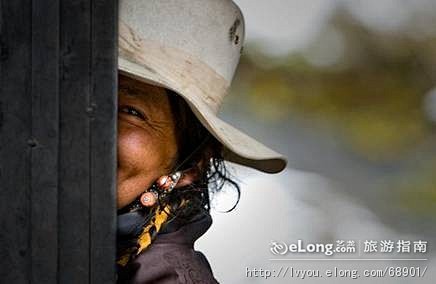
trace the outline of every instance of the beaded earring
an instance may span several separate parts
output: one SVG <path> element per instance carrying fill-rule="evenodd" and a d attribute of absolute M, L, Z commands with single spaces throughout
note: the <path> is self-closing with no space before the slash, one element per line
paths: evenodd
<path fill-rule="evenodd" d="M 141 195 L 139 200 L 141 204 L 146 207 L 150 207 L 154 206 L 157 202 L 160 194 L 163 195 L 170 193 L 175 187 L 179 181 L 182 175 L 183 174 L 179 171 L 167 176 L 162 176 L 155 182 L 151 188 L 147 190 Z"/>

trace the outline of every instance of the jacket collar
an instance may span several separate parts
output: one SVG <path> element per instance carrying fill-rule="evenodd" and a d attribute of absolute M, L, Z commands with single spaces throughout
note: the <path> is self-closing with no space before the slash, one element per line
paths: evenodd
<path fill-rule="evenodd" d="M 175 243 L 187 245 L 192 247 L 196 240 L 202 236 L 210 227 L 212 224 L 212 219 L 208 211 L 202 211 L 193 217 L 188 223 L 182 222 L 176 218 L 168 224 L 163 229 L 158 235 L 153 244 L 171 243 Z"/>

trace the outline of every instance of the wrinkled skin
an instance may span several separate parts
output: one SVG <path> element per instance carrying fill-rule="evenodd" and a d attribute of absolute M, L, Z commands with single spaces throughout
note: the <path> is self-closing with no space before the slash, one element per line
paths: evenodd
<path fill-rule="evenodd" d="M 167 92 L 164 88 L 157 87 L 122 76 L 119 76 L 118 118 L 118 146 L 117 206 L 121 208 L 130 203 L 149 187 L 161 176 L 170 174 L 176 160 L 178 147 L 177 147 L 174 118 L 172 114 Z M 186 180 L 180 182 L 186 183 Z"/>

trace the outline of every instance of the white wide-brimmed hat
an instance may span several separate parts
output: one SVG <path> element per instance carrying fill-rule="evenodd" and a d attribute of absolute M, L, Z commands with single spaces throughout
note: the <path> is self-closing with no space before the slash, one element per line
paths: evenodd
<path fill-rule="evenodd" d="M 244 20 L 240 9 L 230 0 L 120 0 L 119 39 L 119 70 L 123 74 L 141 81 L 170 89 L 183 97 L 202 124 L 225 146 L 224 159 L 267 172 L 273 173 L 281 171 L 286 165 L 286 159 L 280 154 L 267 147 L 220 119 L 217 114 L 230 85 L 241 54 L 244 37 Z"/>

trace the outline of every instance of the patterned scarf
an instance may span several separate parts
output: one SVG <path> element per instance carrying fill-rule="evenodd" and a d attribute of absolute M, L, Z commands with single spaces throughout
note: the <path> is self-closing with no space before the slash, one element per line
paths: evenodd
<path fill-rule="evenodd" d="M 136 210 L 121 214 L 118 215 L 118 239 L 117 264 L 123 267 L 131 260 L 143 251 L 147 249 L 167 222 L 169 218 L 169 212 L 170 208 L 168 205 L 162 209 L 158 206 L 151 208 L 149 212 L 145 209 Z"/>
<path fill-rule="evenodd" d="M 155 239 L 159 232 L 160 232 L 177 217 L 174 213 L 184 208 L 189 208 L 191 201 L 183 199 L 176 204 L 162 206 L 158 205 L 149 208 L 138 205 L 137 201 L 123 209 L 119 210 L 117 226 L 117 264 L 122 267 L 126 266 L 134 258 L 149 247 Z"/>

